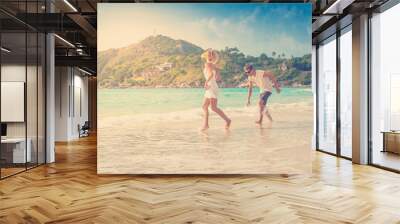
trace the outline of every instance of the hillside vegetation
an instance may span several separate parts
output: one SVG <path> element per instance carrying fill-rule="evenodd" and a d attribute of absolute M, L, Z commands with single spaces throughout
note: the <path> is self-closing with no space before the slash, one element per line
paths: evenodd
<path fill-rule="evenodd" d="M 202 87 L 204 80 L 202 69 L 203 62 L 200 57 L 203 49 L 193 44 L 183 40 L 175 40 L 165 36 L 160 35 L 156 36 L 151 36 L 138 43 L 119 49 L 112 49 L 98 53 L 98 81 L 101 88 L 156 87 Z M 226 47 L 225 49 L 219 50 L 220 56 L 220 61 L 218 65 L 221 69 L 222 80 L 219 86 L 226 87 L 236 87 L 241 85 L 247 80 L 243 73 L 243 66 L 247 63 L 251 63 L 258 69 L 270 70 L 274 72 L 282 84 L 286 86 L 307 86 L 311 84 L 311 53 L 300 57 L 292 57 L 288 58 L 284 53 L 274 53 L 270 56 L 263 54 L 257 57 L 243 54 L 239 49 Z M 286 68 L 284 72 L 279 71 L 280 65 Z"/>

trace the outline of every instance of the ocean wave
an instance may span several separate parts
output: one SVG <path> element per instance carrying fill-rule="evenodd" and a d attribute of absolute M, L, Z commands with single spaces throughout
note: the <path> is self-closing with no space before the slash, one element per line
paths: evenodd
<path fill-rule="evenodd" d="M 147 124 L 153 124 L 161 122 L 180 121 L 185 122 L 189 122 L 202 119 L 204 115 L 203 109 L 199 108 L 193 108 L 187 110 L 166 112 L 142 113 L 136 114 L 108 116 L 102 117 L 100 112 L 99 120 L 99 124 L 112 125 L 124 123 Z M 282 111 L 297 111 L 312 110 L 313 106 L 313 102 L 299 102 L 295 103 L 278 104 L 280 103 L 271 104 L 268 108 L 274 113 L 278 113 Z M 258 112 L 258 106 L 254 104 L 250 106 L 236 107 L 232 107 L 222 108 L 225 113 L 230 117 L 245 116 L 254 117 Z M 209 110 L 210 119 L 219 116 L 210 109 Z"/>

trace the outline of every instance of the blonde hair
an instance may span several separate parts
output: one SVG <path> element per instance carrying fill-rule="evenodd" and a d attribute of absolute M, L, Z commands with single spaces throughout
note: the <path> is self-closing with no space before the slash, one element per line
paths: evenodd
<path fill-rule="evenodd" d="M 214 64 L 217 64 L 219 60 L 219 55 L 217 51 L 212 49 L 208 49 L 202 53 L 201 56 L 202 59 L 206 60 L 206 62 L 210 62 L 209 61 Z M 211 52 L 215 57 L 216 58 L 212 61 L 210 61 L 209 56 L 209 52 Z"/>

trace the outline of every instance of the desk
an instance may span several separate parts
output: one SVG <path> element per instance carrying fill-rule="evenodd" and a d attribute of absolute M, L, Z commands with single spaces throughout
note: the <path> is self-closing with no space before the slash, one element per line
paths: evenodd
<path fill-rule="evenodd" d="M 390 152 L 398 154 L 400 154 L 400 131 L 388 131 L 386 132 L 382 132 L 383 136 L 383 151 L 381 152 Z"/>
<path fill-rule="evenodd" d="M 31 151 L 31 147 L 32 141 L 28 137 L 27 141 L 28 143 L 25 152 L 25 138 L 4 138 L 6 139 L 1 139 L 2 149 L 2 158 L 3 156 L 3 152 L 7 152 L 4 154 L 8 154 L 9 151 L 11 155 L 9 160 L 13 160 L 8 162 L 12 163 L 22 163 L 31 162 L 31 156 L 32 158 Z M 10 150 L 10 146 L 12 147 Z"/>

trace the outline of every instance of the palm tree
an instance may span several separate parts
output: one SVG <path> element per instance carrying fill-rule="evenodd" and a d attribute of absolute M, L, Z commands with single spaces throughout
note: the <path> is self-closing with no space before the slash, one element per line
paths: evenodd
<path fill-rule="evenodd" d="M 262 53 L 259 58 L 260 58 L 261 61 L 264 61 L 268 59 L 268 56 L 264 53 Z"/>
<path fill-rule="evenodd" d="M 273 58 L 274 57 L 276 56 L 276 52 L 274 50 L 272 53 Z"/>

